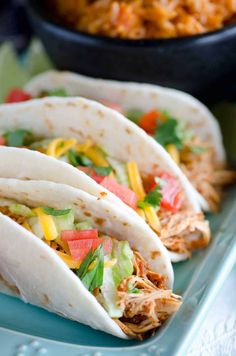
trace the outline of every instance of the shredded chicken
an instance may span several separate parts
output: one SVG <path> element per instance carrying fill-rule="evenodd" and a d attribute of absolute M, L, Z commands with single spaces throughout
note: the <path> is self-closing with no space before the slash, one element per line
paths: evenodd
<path fill-rule="evenodd" d="M 146 333 L 154 332 L 156 328 L 162 325 L 167 318 L 177 311 L 181 304 L 181 298 L 170 291 L 171 290 L 160 289 L 146 277 L 141 277 L 134 275 L 123 280 L 118 289 L 118 294 L 120 305 L 124 307 L 124 312 L 123 317 L 116 321 L 121 328 L 128 336 L 142 340 L 148 334 Z M 131 293 L 127 292 L 129 283 L 139 290 L 139 293 Z"/>
<path fill-rule="evenodd" d="M 0 212 L 5 215 L 6 215 L 10 218 L 14 220 L 16 222 L 21 225 L 24 223 L 25 219 L 25 217 L 12 213 L 7 206 L 0 206 Z"/>
<path fill-rule="evenodd" d="M 201 213 L 196 213 L 189 211 L 185 210 L 175 213 L 175 214 L 161 210 L 158 214 L 162 225 L 162 228 L 160 233 L 160 237 L 163 243 L 167 248 L 169 250 L 178 253 L 182 253 L 187 254 L 190 258 L 192 250 L 200 248 L 205 248 L 208 244 L 210 240 L 210 231 L 209 222 L 204 219 L 204 215 Z"/>
<path fill-rule="evenodd" d="M 214 150 L 207 145 L 201 142 L 199 138 L 195 138 L 193 142 L 191 142 L 191 147 L 201 147 L 206 148 L 204 152 L 196 154 L 187 146 L 185 148 L 181 153 L 181 168 L 195 187 L 205 199 L 208 203 L 211 211 L 216 212 L 218 211 L 222 196 L 222 191 L 225 186 L 231 184 L 236 181 L 236 172 L 231 171 L 226 169 L 223 165 L 219 165 L 216 161 L 216 156 Z"/>

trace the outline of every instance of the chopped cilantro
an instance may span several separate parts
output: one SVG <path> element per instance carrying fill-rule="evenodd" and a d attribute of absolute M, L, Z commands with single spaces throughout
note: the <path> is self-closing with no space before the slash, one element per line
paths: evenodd
<path fill-rule="evenodd" d="M 207 148 L 206 147 L 196 146 L 191 146 L 190 148 L 191 152 L 195 154 L 199 154 L 203 153 L 207 151 Z"/>
<path fill-rule="evenodd" d="M 140 118 L 143 116 L 144 112 L 140 110 L 136 109 L 131 109 L 126 112 L 126 116 L 129 120 L 134 122 L 134 123 L 138 124 Z"/>
<path fill-rule="evenodd" d="M 137 288 L 135 288 L 131 282 L 128 282 L 128 288 L 127 292 L 130 294 L 139 294 L 141 291 Z"/>
<path fill-rule="evenodd" d="M 171 144 L 175 145 L 177 149 L 182 149 L 183 147 L 184 132 L 179 123 L 176 119 L 170 118 L 168 118 L 165 122 L 159 123 L 154 136 L 155 140 L 163 146 L 165 147 L 166 145 Z"/>
<path fill-rule="evenodd" d="M 155 208 L 158 208 L 160 205 L 162 197 L 162 195 L 160 192 L 161 187 L 158 185 L 150 191 L 145 197 L 143 201 L 138 201 L 138 207 L 143 208 L 147 206 L 151 206 Z"/>
<path fill-rule="evenodd" d="M 112 168 L 111 166 L 103 167 L 97 166 L 93 166 L 94 171 L 99 175 L 103 176 L 107 176 L 112 172 Z"/>
<path fill-rule="evenodd" d="M 101 287 L 103 282 L 104 264 L 104 253 L 103 244 L 100 244 L 94 252 L 90 250 L 87 255 L 82 262 L 78 270 L 76 270 L 76 273 L 86 288 L 91 292 L 96 288 Z M 89 266 L 96 260 L 96 263 L 93 269 L 89 270 Z"/>
<path fill-rule="evenodd" d="M 43 210 L 45 214 L 55 216 L 60 216 L 68 214 L 71 210 L 72 209 L 68 209 L 58 210 L 48 207 L 43 207 L 42 210 Z"/>
<path fill-rule="evenodd" d="M 70 149 L 67 154 L 67 157 L 70 163 L 71 164 L 76 167 L 79 166 L 92 166 L 93 164 L 91 160 L 84 155 L 82 154 L 77 154 L 76 150 Z"/>
<path fill-rule="evenodd" d="M 7 132 L 3 135 L 5 138 L 8 146 L 15 147 L 27 146 L 28 145 L 32 143 L 34 139 L 31 131 L 24 129 L 18 129 L 16 130 Z"/>

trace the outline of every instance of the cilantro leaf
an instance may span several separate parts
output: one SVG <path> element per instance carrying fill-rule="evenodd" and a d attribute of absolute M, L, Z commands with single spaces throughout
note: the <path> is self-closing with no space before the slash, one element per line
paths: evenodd
<path fill-rule="evenodd" d="M 157 208 L 159 207 L 161 202 L 162 196 L 162 195 L 160 191 L 161 187 L 158 185 L 150 191 L 145 197 L 143 201 L 138 201 L 138 207 L 143 208 L 147 206 L 151 206 Z"/>
<path fill-rule="evenodd" d="M 5 133 L 4 136 L 7 142 L 7 145 L 13 147 L 19 147 L 28 145 L 32 143 L 33 141 L 33 135 L 31 131 L 24 129 L 16 129 L 18 130 L 10 131 Z"/>
<path fill-rule="evenodd" d="M 76 150 L 70 149 L 67 154 L 67 157 L 70 163 L 71 164 L 76 167 L 79 166 L 92 166 L 93 164 L 93 162 L 88 158 L 85 155 L 81 154 L 77 154 Z"/>
<path fill-rule="evenodd" d="M 100 244 L 94 252 L 93 253 L 91 249 L 81 264 L 79 269 L 76 272 L 77 276 L 79 277 L 86 288 L 91 292 L 96 288 L 100 287 L 101 286 L 103 282 L 104 264 L 104 253 L 103 244 Z M 89 270 L 89 265 L 96 260 L 96 263 L 92 270 Z"/>
<path fill-rule="evenodd" d="M 97 174 L 103 176 L 107 176 L 112 172 L 112 168 L 111 166 L 103 167 L 97 166 L 93 166 L 93 168 Z"/>
<path fill-rule="evenodd" d="M 154 136 L 155 140 L 163 146 L 165 147 L 166 145 L 171 144 L 175 145 L 177 149 L 183 149 L 184 130 L 176 119 L 172 118 L 168 118 L 165 122 L 159 124 L 157 128 Z"/>
<path fill-rule="evenodd" d="M 143 115 L 144 114 L 143 111 L 136 109 L 131 109 L 127 111 L 125 115 L 126 115 L 126 116 L 129 120 L 134 122 L 134 123 L 138 124 L 139 120 Z"/>
<path fill-rule="evenodd" d="M 199 154 L 203 153 L 207 151 L 207 148 L 206 147 L 196 146 L 191 146 L 190 148 L 191 152 L 195 154 Z"/>
<path fill-rule="evenodd" d="M 45 214 L 55 216 L 60 216 L 68 214 L 71 210 L 72 209 L 68 209 L 58 210 L 48 207 L 43 207 L 42 209 Z"/>
<path fill-rule="evenodd" d="M 127 292 L 130 294 L 139 294 L 141 291 L 137 288 L 135 288 L 131 282 L 128 282 L 128 288 Z"/>
<path fill-rule="evenodd" d="M 65 89 L 63 88 L 55 88 L 57 89 L 47 90 L 43 91 L 40 96 L 40 97 L 49 96 L 65 97 L 69 96 L 68 95 Z"/>

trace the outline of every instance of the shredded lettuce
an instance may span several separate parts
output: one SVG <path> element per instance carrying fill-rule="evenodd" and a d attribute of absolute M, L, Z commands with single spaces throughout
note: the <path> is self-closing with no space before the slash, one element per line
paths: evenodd
<path fill-rule="evenodd" d="M 35 215 L 31 209 L 26 206 L 25 205 L 16 203 L 16 204 L 11 205 L 9 206 L 9 210 L 14 214 L 19 215 L 25 217 L 31 217 L 35 216 Z"/>
<path fill-rule="evenodd" d="M 99 294 L 97 298 L 98 300 L 103 306 L 107 311 L 110 317 L 114 318 L 118 318 L 122 317 L 124 309 L 120 306 L 118 304 L 118 297 L 117 288 L 114 281 L 113 276 L 112 268 L 105 268 L 104 271 L 103 279 L 103 283 L 101 287 L 100 286 L 101 294 Z M 104 258 L 109 259 L 108 255 Z"/>
<path fill-rule="evenodd" d="M 133 252 L 130 247 L 128 242 L 126 241 L 118 241 L 114 240 L 113 245 L 112 258 L 116 258 L 117 259 L 117 263 L 113 266 L 112 271 L 113 279 L 116 286 L 117 288 L 123 279 L 132 275 L 133 273 Z"/>
<path fill-rule="evenodd" d="M 59 236 L 60 234 L 60 232 L 64 230 L 73 230 L 75 229 L 74 220 L 74 213 L 72 209 L 65 209 L 64 212 L 67 211 L 65 214 L 57 216 L 54 215 L 53 218 L 54 222 L 55 222 L 58 233 Z"/>
<path fill-rule="evenodd" d="M 107 159 L 109 163 L 115 172 L 118 183 L 120 183 L 120 184 L 128 187 L 130 186 L 128 177 L 127 170 L 125 164 L 122 163 L 113 158 L 109 157 L 107 157 Z"/>
<path fill-rule="evenodd" d="M 93 229 L 92 223 L 91 225 L 89 222 L 85 221 L 82 222 L 80 222 L 75 225 L 76 230 L 86 230 Z"/>

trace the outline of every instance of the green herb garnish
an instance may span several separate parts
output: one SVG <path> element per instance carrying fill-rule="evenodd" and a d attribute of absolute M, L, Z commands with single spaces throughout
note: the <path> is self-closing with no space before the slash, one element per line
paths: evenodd
<path fill-rule="evenodd" d="M 176 119 L 172 118 L 168 118 L 165 122 L 161 123 L 159 123 L 154 136 L 155 140 L 159 143 L 164 147 L 165 147 L 169 144 L 171 144 L 175 145 L 178 150 L 179 148 L 179 150 L 183 148 L 183 143 L 185 136 L 185 130 Z"/>
<path fill-rule="evenodd" d="M 71 210 L 72 209 L 68 209 L 58 210 L 48 207 L 43 207 L 42 209 L 45 214 L 55 216 L 60 216 L 68 214 Z"/>
<path fill-rule="evenodd" d="M 138 201 L 137 205 L 138 205 L 139 208 L 144 208 L 147 206 L 151 206 L 155 208 L 158 208 L 160 205 L 162 197 L 162 195 L 160 192 L 161 187 L 158 185 L 150 191 L 145 197 L 143 201 Z"/>
<path fill-rule="evenodd" d="M 67 156 L 70 163 L 71 164 L 76 167 L 79 166 L 92 166 L 93 164 L 93 162 L 88 158 L 85 155 L 81 154 L 77 154 L 77 152 L 75 150 L 71 149 L 67 152 Z"/>
<path fill-rule="evenodd" d="M 65 89 L 63 88 L 58 88 L 54 89 L 45 91 L 43 91 L 41 97 L 44 96 L 52 96 L 63 97 L 67 97 L 68 95 Z"/>
<path fill-rule="evenodd" d="M 93 168 L 97 174 L 103 176 L 107 176 L 112 172 L 112 168 L 111 166 L 103 167 L 97 166 L 93 166 Z"/>
<path fill-rule="evenodd" d="M 140 119 L 144 114 L 144 112 L 140 110 L 136 109 L 130 109 L 132 110 L 128 110 L 125 115 L 126 115 L 127 118 L 137 124 L 138 124 L 138 123 Z"/>
<path fill-rule="evenodd" d="M 15 147 L 27 146 L 28 145 L 32 143 L 34 139 L 32 132 L 28 130 L 24 129 L 18 129 L 16 130 L 7 132 L 3 135 L 5 138 L 8 146 Z"/>
<path fill-rule="evenodd" d="M 131 282 L 128 282 L 128 288 L 127 292 L 130 294 L 139 294 L 141 291 L 137 288 L 135 288 Z"/>
<path fill-rule="evenodd" d="M 79 269 L 75 271 L 77 275 L 78 276 L 86 288 L 91 292 L 96 288 L 100 287 L 101 286 L 103 282 L 104 262 L 104 253 L 103 244 L 100 244 L 94 252 L 91 249 L 85 258 L 82 262 Z M 93 269 L 89 271 L 89 267 L 96 259 L 96 263 Z"/>
<path fill-rule="evenodd" d="M 190 148 L 191 152 L 195 154 L 199 154 L 203 153 L 207 151 L 207 148 L 206 147 L 196 146 L 191 146 Z"/>

